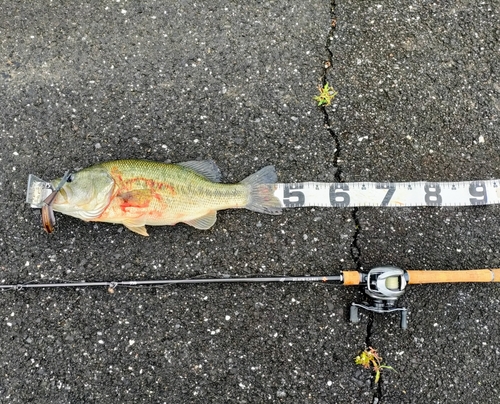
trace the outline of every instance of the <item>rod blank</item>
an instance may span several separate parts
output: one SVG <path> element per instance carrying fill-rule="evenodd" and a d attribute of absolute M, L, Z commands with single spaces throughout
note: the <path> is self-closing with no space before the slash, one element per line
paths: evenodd
<path fill-rule="evenodd" d="M 228 283 L 243 283 L 296 282 L 321 282 L 325 283 L 338 282 L 342 281 L 342 276 L 338 275 L 332 276 L 306 276 L 292 277 L 288 276 L 276 277 L 250 277 L 218 278 L 173 279 L 169 280 L 151 280 L 104 282 L 74 282 L 40 283 L 13 284 L 7 285 L 0 285 L 0 290 L 17 290 L 29 288 L 52 288 L 75 287 L 107 287 L 113 289 L 119 286 L 133 287 L 134 286 L 160 286 L 165 285 L 188 284 Z"/>

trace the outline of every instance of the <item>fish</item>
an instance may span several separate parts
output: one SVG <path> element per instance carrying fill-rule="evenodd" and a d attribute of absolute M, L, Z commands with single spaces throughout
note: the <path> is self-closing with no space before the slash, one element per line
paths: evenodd
<path fill-rule="evenodd" d="M 252 211 L 274 215 L 281 215 L 282 208 L 281 201 L 273 194 L 276 188 L 277 176 L 274 166 L 267 166 L 235 184 L 222 184 L 220 170 L 212 160 L 192 161 L 170 164 L 146 160 L 129 159 L 109 161 L 85 168 L 69 175 L 63 185 L 51 199 L 50 208 L 54 211 L 90 222 L 104 222 L 124 225 L 127 229 L 144 236 L 149 236 L 145 225 L 156 226 L 172 225 L 183 223 L 205 231 L 215 224 L 218 210 L 240 208 L 245 208 Z M 61 184 L 61 178 L 50 181 L 54 188 Z"/>

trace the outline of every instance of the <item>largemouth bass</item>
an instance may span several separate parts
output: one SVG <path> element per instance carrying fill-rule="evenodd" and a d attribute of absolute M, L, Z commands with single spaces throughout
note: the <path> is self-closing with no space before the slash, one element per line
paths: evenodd
<path fill-rule="evenodd" d="M 220 172 L 214 161 L 193 161 L 174 164 L 168 164 L 144 160 L 116 160 L 89 167 L 70 175 L 50 203 L 50 209 L 87 221 L 95 221 L 122 224 L 130 230 L 144 236 L 148 235 L 145 225 L 174 225 L 180 222 L 185 223 L 199 229 L 208 229 L 215 224 L 217 210 L 235 208 L 245 208 L 253 211 L 275 215 L 281 213 L 281 203 L 273 194 L 277 177 L 273 166 L 267 166 L 236 184 L 220 184 Z M 61 178 L 51 181 L 54 188 L 61 183 Z"/>

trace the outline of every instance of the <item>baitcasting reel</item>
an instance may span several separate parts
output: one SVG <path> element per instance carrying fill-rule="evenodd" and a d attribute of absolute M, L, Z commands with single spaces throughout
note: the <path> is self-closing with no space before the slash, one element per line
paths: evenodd
<path fill-rule="evenodd" d="M 352 303 L 350 310 L 350 322 L 357 323 L 360 321 L 359 314 L 359 308 L 376 313 L 385 313 L 400 312 L 401 316 L 400 324 L 402 329 L 407 329 L 408 324 L 407 319 L 407 309 L 403 307 L 396 307 L 395 305 L 397 300 L 404 292 L 407 282 L 406 272 L 400 268 L 389 266 L 377 267 L 372 269 L 366 274 L 362 274 L 361 284 L 365 284 L 365 293 L 369 296 L 371 303 L 366 304 Z"/>

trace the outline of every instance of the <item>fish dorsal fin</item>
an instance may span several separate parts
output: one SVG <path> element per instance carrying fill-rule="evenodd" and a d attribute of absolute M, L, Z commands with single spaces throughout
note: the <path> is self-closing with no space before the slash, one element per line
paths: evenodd
<path fill-rule="evenodd" d="M 206 230 L 210 228 L 215 224 L 216 220 L 216 211 L 212 211 L 207 214 L 201 217 L 191 220 L 183 222 L 198 229 L 202 230 Z"/>
<path fill-rule="evenodd" d="M 221 173 L 215 162 L 212 160 L 203 160 L 201 161 L 189 161 L 185 162 L 177 163 L 177 165 L 188 168 L 196 172 L 196 173 L 213 182 L 221 182 Z"/>

